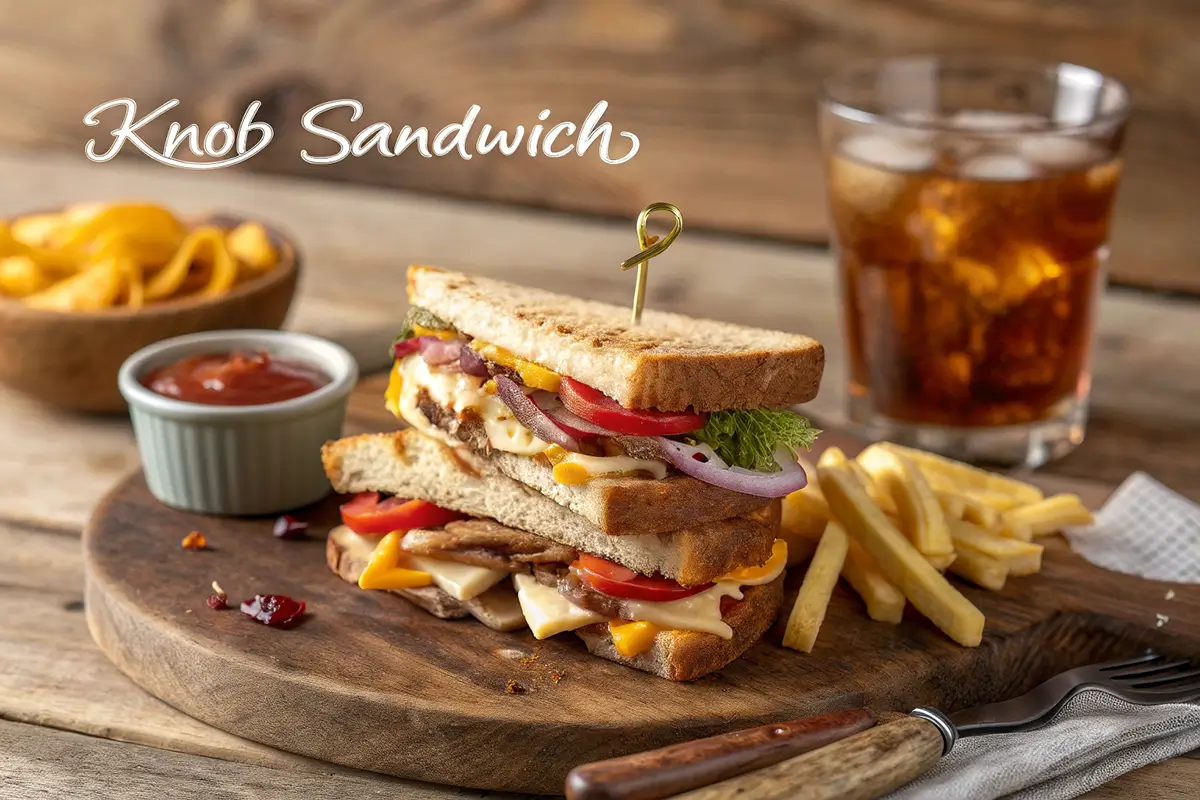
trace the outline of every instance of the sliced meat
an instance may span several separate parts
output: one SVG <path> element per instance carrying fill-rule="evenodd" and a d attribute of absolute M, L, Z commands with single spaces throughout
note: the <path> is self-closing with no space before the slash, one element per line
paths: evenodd
<path fill-rule="evenodd" d="M 652 437 L 620 436 L 610 440 L 626 455 L 633 458 L 651 460 L 665 460 L 661 447 Z"/>
<path fill-rule="evenodd" d="M 427 390 L 422 387 L 417 394 L 417 406 L 419 411 L 431 424 L 468 445 L 473 449 L 487 453 L 492 449 L 481 418 L 474 411 L 469 409 L 460 415 L 436 402 Z"/>
<path fill-rule="evenodd" d="M 568 564 L 576 558 L 575 550 L 536 535 L 501 525 L 491 520 L 470 519 L 448 523 L 442 529 L 415 529 L 408 532 L 401 541 L 402 550 L 415 554 L 509 572 L 529 572 L 533 564 Z"/>
<path fill-rule="evenodd" d="M 569 569 L 560 573 L 557 584 L 558 591 L 571 603 L 584 609 L 615 619 L 629 619 L 633 616 L 626 612 L 626 601 L 594 590 L 584 582 L 575 569 Z"/>

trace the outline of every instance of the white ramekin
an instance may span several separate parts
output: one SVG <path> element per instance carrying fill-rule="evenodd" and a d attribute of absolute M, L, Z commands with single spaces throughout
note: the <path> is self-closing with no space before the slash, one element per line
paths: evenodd
<path fill-rule="evenodd" d="M 350 394 L 359 378 L 356 360 L 343 346 L 306 334 L 266 330 L 235 330 L 198 333 L 165 340 L 138 350 L 123 363 L 118 376 L 118 388 L 128 404 L 147 483 L 154 496 L 165 504 L 192 512 L 225 515 L 253 515 L 277 513 L 314 503 L 332 490 L 321 465 L 321 444 L 340 437 Z M 280 402 L 254 406 L 214 406 L 181 401 L 154 393 L 140 382 L 149 371 L 191 355 L 232 352 L 239 350 L 264 350 L 273 356 L 304 361 L 323 371 L 332 381 L 310 394 Z"/>

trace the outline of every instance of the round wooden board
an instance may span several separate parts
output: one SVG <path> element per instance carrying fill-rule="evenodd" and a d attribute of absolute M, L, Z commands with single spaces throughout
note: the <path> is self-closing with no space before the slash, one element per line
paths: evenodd
<path fill-rule="evenodd" d="M 87 619 L 98 645 L 133 680 L 172 706 L 233 734 L 319 759 L 408 778 L 486 789 L 559 794 L 566 771 L 580 763 L 733 729 L 859 705 L 898 710 L 928 703 L 951 709 L 1007 696 L 1060 669 L 1149 644 L 1194 650 L 1200 614 L 1192 613 L 1166 631 L 1154 631 L 1151 604 L 1164 596 L 1160 585 L 1095 570 L 1061 547 L 1048 549 L 1044 573 L 1012 582 L 1003 594 L 964 590 L 990 618 L 983 648 L 961 649 L 912 613 L 898 627 L 868 621 L 857 598 L 839 586 L 812 657 L 779 648 L 777 630 L 720 673 L 690 684 L 675 684 L 591 656 L 572 634 L 538 643 L 528 632 L 496 633 L 471 620 L 441 621 L 388 593 L 362 591 L 338 579 L 325 567 L 324 535 L 336 518 L 334 499 L 300 515 L 312 521 L 310 540 L 280 541 L 271 536 L 271 519 L 212 519 L 167 508 L 153 500 L 140 473 L 125 480 L 95 509 L 85 536 Z M 299 628 L 270 629 L 239 613 L 235 602 L 258 593 L 283 593 L 307 601 L 309 616 Z M 235 608 L 215 612 L 204 604 L 214 579 L 228 592 Z M 185 552 L 179 542 L 191 529 L 204 532 L 212 549 Z M 1200 605 L 1194 586 L 1173 600 L 1172 616 Z M 1146 617 L 1146 626 L 1119 620 Z M 505 690 L 515 680 L 519 694 Z"/>

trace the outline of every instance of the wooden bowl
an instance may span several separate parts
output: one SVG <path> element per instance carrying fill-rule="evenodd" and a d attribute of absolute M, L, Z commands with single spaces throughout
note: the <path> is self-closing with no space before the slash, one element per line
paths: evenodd
<path fill-rule="evenodd" d="M 201 331 L 244 328 L 279 329 L 286 317 L 295 294 L 301 259 L 293 240 L 263 222 L 280 253 L 280 262 L 272 271 L 238 286 L 225 295 L 213 298 L 189 298 L 149 305 L 139 309 L 118 308 L 92 312 L 64 312 L 30 308 L 17 299 L 0 298 L 0 383 L 51 405 L 70 410 L 101 412 L 125 411 L 127 405 L 118 390 L 117 375 L 121 364 L 138 349 L 163 339 Z M 229 227 L 247 219 L 225 215 L 216 215 L 196 222 L 213 221 Z"/>

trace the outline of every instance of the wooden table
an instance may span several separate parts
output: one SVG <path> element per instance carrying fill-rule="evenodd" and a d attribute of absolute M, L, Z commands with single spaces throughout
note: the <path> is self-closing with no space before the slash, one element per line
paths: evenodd
<path fill-rule="evenodd" d="M 117 479 L 138 465 L 127 419 L 63 415 L 0 389 L 0 597 L 0 785 L 0 796 L 186 796 L 323 798 L 333 796 L 480 797 L 482 793 L 425 785 L 345 770 L 238 739 L 185 716 L 143 692 L 117 672 L 91 642 L 83 616 L 79 535 L 90 508 Z M 82 200 L 138 197 L 162 201 L 186 211 L 221 208 L 269 217 L 297 234 L 306 250 L 308 268 L 290 326 L 341 341 L 354 351 L 367 371 L 385 367 L 387 346 L 404 310 L 403 269 L 410 262 L 438 263 L 624 303 L 632 293 L 632 279 L 614 266 L 636 249 L 632 225 L 536 213 L 292 180 L 85 162 L 81 156 L 43 157 L 0 155 L 0 214 Z M 1078 452 L 1049 468 L 1056 473 L 1117 483 L 1134 470 L 1145 469 L 1195 500 L 1200 497 L 1200 354 L 1193 344 L 1200 325 L 1200 303 L 1115 290 L 1105 297 L 1100 317 L 1091 435 Z M 689 233 L 653 268 L 648 305 L 808 333 L 825 342 L 830 359 L 822 391 L 809 411 L 828 427 L 842 419 L 843 370 L 831 265 L 825 253 Z M 1137 771 L 1088 795 L 1107 798 L 1137 792 L 1149 800 L 1185 795 L 1200 779 L 1200 762 L 1184 757 Z M 349 427 L 362 429 L 364 416 L 352 409 Z"/>

